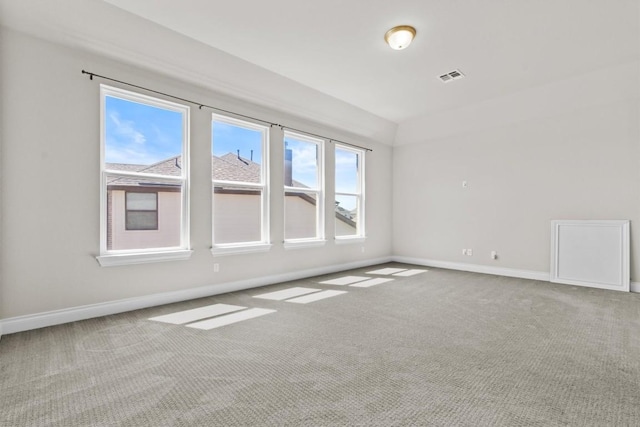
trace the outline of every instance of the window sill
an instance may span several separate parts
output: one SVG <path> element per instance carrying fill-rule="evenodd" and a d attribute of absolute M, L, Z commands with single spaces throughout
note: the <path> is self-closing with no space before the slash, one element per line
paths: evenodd
<path fill-rule="evenodd" d="M 356 236 L 346 236 L 342 237 L 336 237 L 335 240 L 335 244 L 340 245 L 351 244 L 362 243 L 366 241 L 366 237 Z"/>
<path fill-rule="evenodd" d="M 97 256 L 96 258 L 101 267 L 106 267 L 150 263 L 170 261 L 188 260 L 191 256 L 193 252 L 192 250 L 177 250 L 173 251 L 167 251 L 142 253 L 110 254 Z"/>
<path fill-rule="evenodd" d="M 288 250 L 289 249 L 296 249 L 303 248 L 318 247 L 326 245 L 326 240 L 322 239 L 316 239 L 312 240 L 300 240 L 284 241 L 284 248 Z"/>
<path fill-rule="evenodd" d="M 219 256 L 239 254 L 249 253 L 266 252 L 270 250 L 272 246 L 271 244 L 260 243 L 258 244 L 254 244 L 242 245 L 238 244 L 224 245 L 216 245 L 211 248 L 211 253 L 215 256 Z"/>

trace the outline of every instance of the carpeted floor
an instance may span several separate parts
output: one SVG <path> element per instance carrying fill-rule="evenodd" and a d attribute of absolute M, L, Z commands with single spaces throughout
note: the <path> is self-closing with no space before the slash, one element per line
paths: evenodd
<path fill-rule="evenodd" d="M 373 267 L 351 271 L 4 336 L 0 342 L 0 426 L 341 426 L 350 425 L 373 426 L 640 426 L 640 295 L 462 272 L 435 269 L 410 277 L 394 277 L 394 281 L 367 288 L 318 284 L 322 281 L 349 275 L 363 275 Z M 218 303 L 272 309 L 278 312 L 211 330 L 201 330 L 147 320 L 152 317 Z M 251 296 L 294 286 L 344 290 L 348 293 L 307 304 L 258 299 Z M 380 267 L 404 267 L 399 263 Z"/>

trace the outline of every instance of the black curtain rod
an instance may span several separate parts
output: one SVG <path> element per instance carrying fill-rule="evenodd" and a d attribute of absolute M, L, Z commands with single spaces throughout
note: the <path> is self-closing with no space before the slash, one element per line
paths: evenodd
<path fill-rule="evenodd" d="M 312 136 L 328 140 L 330 142 L 335 142 L 357 148 L 372 152 L 372 149 L 360 146 L 309 132 L 284 125 L 279 124 L 231 111 L 197 102 L 170 94 L 158 91 L 134 84 L 108 77 L 87 71 L 82 70 L 82 74 L 87 74 L 91 81 L 95 77 L 129 86 L 182 101 L 197 105 L 201 109 L 205 107 L 216 111 L 223 112 L 255 121 L 266 124 L 272 127 L 276 126 L 282 129 L 286 129 Z"/>

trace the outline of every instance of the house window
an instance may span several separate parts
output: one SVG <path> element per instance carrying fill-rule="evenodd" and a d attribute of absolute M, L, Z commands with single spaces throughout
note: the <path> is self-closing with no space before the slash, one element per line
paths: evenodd
<path fill-rule="evenodd" d="M 125 192 L 126 214 L 126 230 L 158 230 L 158 192 L 145 193 L 137 192 Z"/>
<path fill-rule="evenodd" d="M 213 115 L 212 126 L 212 176 L 213 208 L 213 253 L 252 251 L 269 249 L 268 166 L 268 127 L 219 115 Z"/>
<path fill-rule="evenodd" d="M 102 164 L 101 255 L 98 259 L 102 265 L 112 265 L 108 258 L 122 260 L 128 255 L 165 253 L 160 257 L 164 260 L 172 258 L 167 253 L 177 254 L 175 259 L 182 259 L 189 248 L 188 219 L 188 170 L 188 134 L 189 108 L 179 104 L 107 86 L 101 84 L 101 152 Z M 152 255 L 137 259 L 147 262 L 154 260 Z"/>
<path fill-rule="evenodd" d="M 324 185 L 323 172 L 323 153 L 324 141 L 295 133 L 285 131 L 284 138 L 284 162 L 285 222 L 285 241 L 291 243 L 303 243 L 313 241 L 324 241 L 324 198 L 323 189 Z"/>
<path fill-rule="evenodd" d="M 337 239 L 359 237 L 364 237 L 364 151 L 336 144 L 335 151 L 335 234 Z"/>

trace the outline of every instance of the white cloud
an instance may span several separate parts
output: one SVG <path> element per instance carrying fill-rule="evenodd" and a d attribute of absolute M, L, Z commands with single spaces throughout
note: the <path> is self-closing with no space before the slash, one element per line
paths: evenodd
<path fill-rule="evenodd" d="M 106 143 L 105 152 L 105 158 L 108 163 L 118 163 L 135 164 L 146 165 L 155 163 L 160 159 L 144 150 L 136 150 L 137 147 L 118 147 L 113 144 Z"/>
<path fill-rule="evenodd" d="M 346 165 L 351 166 L 351 165 L 355 166 L 356 164 L 356 160 L 357 156 L 355 153 L 347 152 L 346 152 L 342 150 L 336 150 L 335 155 L 335 161 L 336 165 Z"/>
<path fill-rule="evenodd" d="M 116 134 L 126 140 L 125 143 L 129 142 L 137 144 L 143 144 L 146 142 L 146 138 L 144 134 L 136 130 L 134 126 L 134 122 L 132 121 L 121 120 L 117 112 L 112 112 L 109 116 L 112 122 L 115 126 L 114 130 Z"/>
<path fill-rule="evenodd" d="M 296 144 L 292 147 L 293 161 L 293 167 L 294 173 L 298 173 L 303 174 L 315 172 L 317 169 L 317 152 L 315 144 Z"/>

